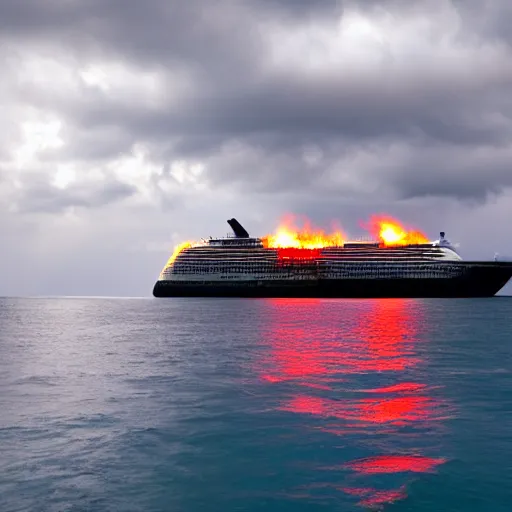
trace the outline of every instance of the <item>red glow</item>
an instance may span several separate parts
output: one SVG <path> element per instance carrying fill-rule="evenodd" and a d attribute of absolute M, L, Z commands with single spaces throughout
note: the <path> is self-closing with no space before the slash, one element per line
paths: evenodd
<path fill-rule="evenodd" d="M 305 261 L 303 262 L 314 261 L 320 257 L 320 249 L 290 248 L 278 248 L 277 251 L 278 258 L 280 261 L 291 260 L 298 262 Z"/>
<path fill-rule="evenodd" d="M 349 301 L 343 302 L 343 320 L 339 319 L 340 308 L 334 306 L 331 311 L 328 301 L 308 300 L 268 300 L 268 327 L 265 338 L 269 344 L 268 354 L 259 369 L 262 380 L 274 385 L 287 381 L 297 386 L 287 388 L 279 406 L 280 410 L 295 414 L 314 416 L 321 421 L 320 430 L 335 435 L 360 434 L 362 439 L 370 439 L 373 434 L 385 435 L 392 441 L 390 447 L 378 443 L 384 452 L 368 458 L 355 460 L 342 467 L 353 472 L 353 478 L 367 478 L 372 475 L 433 472 L 446 459 L 429 457 L 417 450 L 407 453 L 397 452 L 392 440 L 400 435 L 401 426 L 432 428 L 443 418 L 439 412 L 440 403 L 429 395 L 429 389 L 425 384 L 411 380 L 414 368 L 422 363 L 417 350 L 418 332 L 424 324 L 420 308 L 414 301 L 400 300 Z M 357 487 L 344 486 L 336 488 L 360 497 L 359 505 L 366 507 L 376 507 L 406 497 L 405 488 L 382 490 L 371 486 Z M 380 376 L 385 382 L 362 389 L 351 388 L 351 381 L 361 382 L 357 374 Z M 358 394 L 349 398 L 340 398 L 339 389 L 350 389 Z M 341 471 L 341 466 L 331 470 Z M 346 382 L 340 387 L 341 380 Z"/>
<path fill-rule="evenodd" d="M 288 328 L 287 332 L 286 339 L 275 339 L 276 347 L 276 352 L 272 352 L 270 361 L 268 361 L 269 371 L 265 372 L 260 376 L 266 380 L 272 382 L 279 382 L 289 380 L 295 380 L 301 383 L 317 385 L 325 384 L 326 380 L 323 378 L 329 375 L 330 371 L 321 353 L 320 346 L 315 347 L 313 341 L 313 346 L 307 347 L 301 347 L 302 341 L 307 335 L 306 329 L 301 328 Z"/>
<path fill-rule="evenodd" d="M 401 426 L 423 420 L 429 420 L 433 413 L 435 402 L 427 397 L 398 397 L 386 400 L 378 399 L 369 399 L 350 402 L 334 400 L 321 397 L 310 397 L 303 395 L 296 395 L 281 407 L 283 411 L 298 412 L 318 415 L 327 418 L 336 418 L 363 425 L 380 424 L 384 425 Z M 312 410 L 307 410 L 310 405 Z"/>
<path fill-rule="evenodd" d="M 343 487 L 339 489 L 350 495 L 357 496 L 363 498 L 359 503 L 362 507 L 373 509 L 387 503 L 391 503 L 406 498 L 405 488 L 401 488 L 396 490 L 390 490 L 384 491 L 371 488 L 351 488 Z"/>
<path fill-rule="evenodd" d="M 412 393 L 417 392 L 423 390 L 426 386 L 422 384 L 414 383 L 401 383 L 395 385 L 373 389 L 364 390 L 364 392 L 371 393 L 391 393 L 395 392 Z"/>
<path fill-rule="evenodd" d="M 397 455 L 393 456 L 378 456 L 352 462 L 346 465 L 351 469 L 361 473 L 370 474 L 393 473 L 406 472 L 425 473 L 432 472 L 435 467 L 446 462 L 445 458 L 434 458 L 412 455 Z"/>
<path fill-rule="evenodd" d="M 365 421 L 369 423 L 386 424 L 391 424 L 396 426 L 400 426 L 417 421 L 424 420 L 428 420 L 432 410 L 433 401 L 427 397 L 408 397 L 401 396 L 387 400 L 375 399 L 369 399 L 360 401 L 351 419 L 356 419 L 360 421 Z"/>
<path fill-rule="evenodd" d="M 418 358 L 412 356 L 409 347 L 414 339 L 414 326 L 419 319 L 405 314 L 408 306 L 405 301 L 395 300 L 366 302 L 363 313 L 357 309 L 357 301 L 351 302 L 353 310 L 349 311 L 347 315 L 352 315 L 352 322 L 348 330 L 332 334 L 331 327 L 326 325 L 320 301 L 269 301 L 291 325 L 284 325 L 272 334 L 272 343 L 264 374 L 266 380 L 276 382 L 293 379 L 312 384 L 325 384 L 336 373 L 335 381 L 339 381 L 339 374 L 352 374 L 374 372 L 396 372 L 418 365 Z M 415 386 L 414 382 L 398 385 Z M 295 327 L 306 322 L 308 327 Z M 311 377 L 316 378 L 312 383 Z"/>

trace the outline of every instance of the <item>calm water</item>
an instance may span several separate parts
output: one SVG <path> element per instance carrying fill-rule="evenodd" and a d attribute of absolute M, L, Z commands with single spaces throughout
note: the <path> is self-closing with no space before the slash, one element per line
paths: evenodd
<path fill-rule="evenodd" d="M 20 511 L 343 511 L 377 509 L 400 511 L 511 511 L 512 503 L 512 298 L 479 300 L 272 300 L 0 299 L 0 511 Z"/>

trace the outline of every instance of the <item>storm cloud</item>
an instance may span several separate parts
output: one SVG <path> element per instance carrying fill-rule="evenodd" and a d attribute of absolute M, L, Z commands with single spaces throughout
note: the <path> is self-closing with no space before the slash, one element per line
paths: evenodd
<path fill-rule="evenodd" d="M 398 215 L 435 235 L 438 227 L 454 229 L 469 251 L 481 254 L 471 235 L 479 225 L 502 251 L 512 251 L 498 226 L 507 211 L 512 188 L 512 64 L 511 7 L 503 0 L 477 2 L 440 0 L 419 1 L 263 0 L 228 1 L 110 0 L 5 0 L 0 3 L 0 104 L 5 115 L 0 120 L 0 193 L 3 215 L 0 233 L 9 238 L 24 226 L 36 226 L 33 242 L 40 248 L 45 235 L 55 254 L 65 245 L 54 236 L 67 237 L 78 221 L 81 227 L 80 257 L 96 262 L 89 272 L 97 273 L 98 293 L 146 293 L 172 245 L 180 239 L 225 232 L 225 219 L 234 215 L 247 220 L 254 232 L 273 230 L 280 215 L 290 211 L 307 215 L 319 223 L 338 218 L 349 231 L 356 232 L 361 218 L 376 210 Z M 57 285 L 25 285 L 26 293 L 87 293 L 95 280 L 62 278 L 47 247 L 41 254 L 41 264 Z M 133 257 L 134 286 L 126 286 L 122 262 Z M 30 242 L 13 240 L 13 251 L 23 254 Z M 104 289 L 105 275 L 118 276 Z M 59 231 L 49 230 L 59 215 Z"/>

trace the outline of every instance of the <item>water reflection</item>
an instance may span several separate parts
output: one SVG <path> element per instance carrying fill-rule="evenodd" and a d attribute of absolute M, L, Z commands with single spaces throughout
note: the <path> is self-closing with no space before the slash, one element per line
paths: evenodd
<path fill-rule="evenodd" d="M 340 310 L 339 304 L 312 300 L 271 300 L 271 312 L 265 341 L 267 351 L 259 369 L 261 378 L 271 385 L 283 387 L 278 393 L 282 398 L 277 408 L 282 411 L 317 419 L 314 427 L 332 435 L 341 436 L 351 448 L 350 453 L 358 456 L 348 461 L 344 451 L 339 466 L 321 469 L 338 472 L 340 484 L 335 487 L 358 500 L 360 505 L 373 508 L 404 498 L 406 491 L 403 475 L 429 473 L 445 462 L 434 441 L 440 437 L 447 411 L 447 403 L 434 396 L 421 348 L 428 338 L 429 330 L 424 304 L 418 301 L 398 300 L 346 301 Z M 397 485 L 397 475 L 402 483 Z"/>

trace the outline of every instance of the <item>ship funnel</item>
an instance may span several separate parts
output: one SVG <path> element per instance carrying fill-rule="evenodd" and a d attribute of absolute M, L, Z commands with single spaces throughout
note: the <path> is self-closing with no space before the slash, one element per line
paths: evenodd
<path fill-rule="evenodd" d="M 234 218 L 231 219 L 227 221 L 234 233 L 237 238 L 249 238 L 249 234 L 248 233 L 238 221 Z"/>
<path fill-rule="evenodd" d="M 440 238 L 443 239 L 445 238 L 445 233 L 446 232 L 442 231 L 440 233 Z"/>

